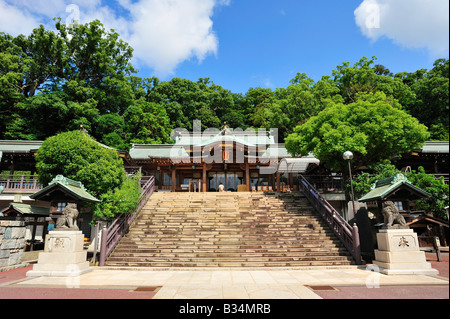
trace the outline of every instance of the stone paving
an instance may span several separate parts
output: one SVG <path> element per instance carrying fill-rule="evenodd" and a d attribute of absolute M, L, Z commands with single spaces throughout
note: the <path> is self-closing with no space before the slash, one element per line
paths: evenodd
<path fill-rule="evenodd" d="M 448 278 L 440 276 L 414 275 L 385 275 L 369 271 L 365 267 L 348 266 L 344 267 L 304 269 L 216 269 L 177 269 L 145 270 L 141 269 L 127 270 L 96 268 L 91 272 L 78 277 L 68 278 L 46 277 L 30 278 L 14 283 L 15 287 L 41 287 L 104 288 L 129 289 L 159 287 L 153 299 L 322 299 L 322 297 L 309 286 L 353 286 L 371 288 L 408 285 L 423 286 L 448 286 Z"/>

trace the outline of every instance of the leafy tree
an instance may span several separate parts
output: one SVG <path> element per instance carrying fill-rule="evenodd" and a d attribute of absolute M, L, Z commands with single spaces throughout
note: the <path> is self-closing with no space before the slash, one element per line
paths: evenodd
<path fill-rule="evenodd" d="M 311 152 L 328 168 L 334 170 L 341 170 L 345 165 L 341 154 L 350 149 L 354 154 L 354 165 L 358 166 L 372 164 L 398 156 L 417 147 L 421 147 L 429 136 L 426 127 L 405 112 L 389 104 L 384 93 L 379 92 L 375 94 L 360 95 L 358 101 L 346 105 L 339 103 L 330 105 L 317 115 L 309 119 L 305 124 L 297 126 L 294 131 L 286 140 L 286 148 L 293 155 L 307 155 Z"/>
<path fill-rule="evenodd" d="M 141 193 L 140 182 L 140 175 L 134 175 L 136 176 L 126 178 L 120 187 L 117 187 L 100 196 L 102 202 L 96 205 L 94 212 L 94 219 L 98 220 L 105 219 L 112 219 L 122 214 L 130 214 L 134 213 L 139 202 L 139 198 Z"/>
<path fill-rule="evenodd" d="M 360 94 L 382 92 L 392 99 L 398 100 L 401 105 L 406 107 L 417 98 L 411 88 L 398 78 L 393 78 L 391 72 L 382 65 L 373 65 L 378 58 L 374 57 L 370 60 L 363 56 L 360 61 L 351 66 L 349 62 L 345 62 L 332 71 L 334 77 L 334 81 L 340 90 L 340 94 L 344 99 L 346 103 L 350 103 L 355 102 Z"/>
<path fill-rule="evenodd" d="M 396 74 L 396 77 L 408 85 L 415 94 L 416 98 L 410 103 L 406 107 L 410 114 L 418 119 L 429 128 L 431 135 L 431 139 L 436 140 L 444 140 L 448 141 L 449 137 L 449 119 L 448 115 L 449 109 L 449 59 L 439 59 L 435 61 L 433 69 L 429 71 L 422 69 L 412 73 L 405 72 Z"/>
<path fill-rule="evenodd" d="M 119 35 L 113 31 L 107 32 L 98 20 L 73 28 L 68 28 L 56 18 L 56 31 L 45 29 L 42 25 L 32 31 L 29 36 L 20 35 L 15 37 L 0 33 L 0 100 L 1 138 L 43 139 L 61 131 L 71 130 L 82 125 L 89 129 L 95 122 L 98 115 L 111 111 L 121 113 L 133 102 L 132 89 L 127 77 L 135 71 L 131 64 L 132 50 L 126 43 L 119 39 Z"/>
<path fill-rule="evenodd" d="M 130 143 L 143 144 L 163 144 L 170 143 L 170 136 L 171 128 L 169 119 L 163 105 L 152 102 L 148 102 L 141 98 L 132 105 L 128 107 L 124 115 L 124 120 L 126 124 L 126 134 L 128 137 L 127 141 Z"/>
<path fill-rule="evenodd" d="M 197 119 L 202 121 L 202 128 L 205 129 L 211 127 L 220 128 L 223 123 L 223 119 L 228 119 L 228 113 L 231 109 L 237 111 L 234 107 L 234 97 L 230 91 L 226 90 L 210 81 L 208 78 L 202 78 L 195 82 L 185 79 L 175 78 L 167 82 L 162 82 L 153 87 L 148 96 L 147 101 L 162 104 L 166 110 L 173 128 L 182 127 L 192 131 L 193 121 Z M 235 120 L 237 114 L 233 114 L 230 119 Z"/>
<path fill-rule="evenodd" d="M 17 104 L 17 110 L 23 116 L 7 124 L 7 128 L 6 137 L 13 139 L 20 139 L 43 140 L 49 136 L 52 136 L 58 133 L 79 128 L 81 124 L 86 130 L 91 130 L 91 123 L 97 118 L 98 114 L 97 104 L 95 100 L 91 99 L 81 103 L 71 101 L 64 92 L 57 91 L 53 93 L 40 93 Z"/>
<path fill-rule="evenodd" d="M 23 54 L 22 50 L 13 43 L 13 37 L 4 33 L 0 33 L 0 139 L 7 130 L 8 123 L 12 123 L 21 117 L 17 114 L 17 103 L 23 99 L 23 95 L 21 93 L 22 79 L 27 70 L 27 66 L 30 61 L 22 58 Z"/>
<path fill-rule="evenodd" d="M 40 182 L 45 185 L 49 183 L 56 175 L 61 174 L 69 178 L 82 182 L 88 191 L 89 191 L 95 196 L 99 196 L 121 185 L 125 175 L 122 161 L 119 157 L 117 152 L 103 147 L 87 134 L 81 131 L 64 132 L 57 135 L 46 139 L 36 155 L 36 167 Z"/>
<path fill-rule="evenodd" d="M 247 114 L 247 120 L 245 124 L 249 127 L 268 127 L 267 119 L 265 115 L 266 109 L 268 106 L 268 99 L 273 96 L 273 90 L 266 88 L 250 88 L 242 99 L 240 99 L 240 108 L 244 114 Z"/>
<path fill-rule="evenodd" d="M 445 208 L 449 206 L 449 185 L 443 182 L 443 177 L 437 180 L 434 175 L 430 174 L 426 174 L 423 167 L 419 167 L 418 171 L 414 171 L 410 173 L 406 173 L 407 178 L 411 181 L 412 184 L 426 191 L 431 195 L 429 198 L 418 200 L 416 203 L 418 208 L 426 211 L 441 219 L 448 220 Z"/>
<path fill-rule="evenodd" d="M 271 99 L 266 100 L 268 105 L 265 110 L 266 124 L 266 129 L 274 128 L 278 128 L 280 137 L 283 140 L 293 132 L 293 128 L 307 121 L 307 120 L 321 111 L 331 102 L 343 102 L 342 97 L 338 94 L 339 90 L 334 82 L 328 77 L 324 77 L 317 83 L 305 74 L 299 74 L 291 81 L 291 85 L 286 88 L 277 89 Z"/>
<path fill-rule="evenodd" d="M 132 90 L 126 77 L 136 72 L 130 62 L 133 50 L 129 45 L 119 38 L 119 34 L 113 31 L 106 31 L 100 21 L 96 20 L 84 25 L 80 25 L 75 28 L 69 28 L 57 18 L 56 27 L 58 32 L 57 37 L 64 40 L 62 48 L 64 56 L 57 75 L 62 84 L 70 89 L 71 82 L 75 82 L 75 87 L 79 87 L 79 91 L 70 90 L 74 93 L 83 93 L 75 95 L 79 99 L 93 98 L 98 101 L 98 108 L 102 113 L 106 111 L 122 113 L 132 98 Z"/>
<path fill-rule="evenodd" d="M 369 192 L 374 183 L 378 180 L 388 178 L 396 175 L 401 173 L 394 165 L 387 163 L 376 163 L 368 166 L 372 174 L 367 173 L 369 172 L 364 172 L 354 177 L 353 181 L 354 193 L 356 198 L 360 198 Z M 347 185 L 347 191 L 350 191 L 350 185 Z"/>
<path fill-rule="evenodd" d="M 122 150 L 128 150 L 129 146 L 124 140 L 126 125 L 123 116 L 116 113 L 107 113 L 99 116 L 95 126 L 95 135 L 98 139 L 102 143 L 111 147 Z"/>

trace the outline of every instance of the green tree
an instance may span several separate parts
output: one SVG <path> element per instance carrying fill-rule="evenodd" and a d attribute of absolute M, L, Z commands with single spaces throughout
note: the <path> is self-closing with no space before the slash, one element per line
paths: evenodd
<path fill-rule="evenodd" d="M 127 76 L 137 72 L 130 63 L 133 50 L 127 43 L 120 39 L 119 34 L 113 30 L 107 32 L 100 21 L 96 20 L 83 25 L 79 25 L 75 28 L 69 28 L 58 19 L 56 20 L 57 38 L 64 40 L 61 47 L 63 57 L 56 75 L 59 82 L 71 93 L 73 99 L 79 102 L 92 98 L 98 102 L 98 108 L 101 113 L 110 112 L 123 112 L 129 104 L 133 97 Z"/>
<path fill-rule="evenodd" d="M 429 198 L 418 200 L 416 204 L 418 208 L 424 210 L 428 213 L 432 214 L 437 217 L 446 220 L 448 220 L 445 208 L 449 206 L 449 185 L 443 182 L 443 177 L 437 179 L 434 175 L 430 174 L 426 174 L 423 167 L 419 167 L 417 171 L 414 171 L 410 173 L 406 173 L 407 178 L 411 181 L 412 184 L 426 191 L 431 195 Z"/>
<path fill-rule="evenodd" d="M 316 82 L 303 73 L 299 73 L 295 78 L 291 80 L 291 84 L 286 89 L 282 88 L 276 90 L 271 98 L 266 100 L 267 104 L 264 115 L 266 119 L 266 129 L 274 128 L 278 128 L 280 137 L 283 141 L 289 134 L 293 133 L 293 129 L 321 111 L 330 103 L 335 102 L 342 102 L 343 100 L 339 94 L 339 90 L 335 83 L 328 76 L 324 76 L 320 81 Z"/>
<path fill-rule="evenodd" d="M 99 116 L 95 126 L 95 135 L 101 143 L 117 149 L 124 150 L 129 150 L 129 145 L 125 141 L 125 135 L 126 125 L 123 116 L 116 113 L 109 113 Z"/>
<path fill-rule="evenodd" d="M 120 187 L 117 187 L 100 196 L 102 202 L 96 205 L 94 212 L 94 219 L 99 220 L 105 219 L 109 220 L 113 219 L 121 214 L 133 214 L 136 210 L 141 192 L 140 183 L 140 175 L 134 175 L 136 176 L 126 178 Z"/>
<path fill-rule="evenodd" d="M 46 29 L 41 25 L 28 36 L 21 35 L 14 37 L 0 33 L 0 138 L 43 139 L 61 131 L 71 130 L 82 125 L 88 129 L 95 123 L 97 115 L 111 112 L 122 113 L 133 101 L 133 92 L 127 77 L 135 71 L 131 64 L 132 50 L 126 43 L 119 39 L 119 35 L 112 30 L 107 32 L 98 20 L 73 28 L 68 28 L 56 18 L 55 31 Z"/>
<path fill-rule="evenodd" d="M 35 95 L 17 104 L 17 109 L 21 116 L 14 121 L 7 123 L 7 131 L 5 134 L 6 138 L 18 139 L 43 140 L 58 133 L 78 129 L 82 124 L 85 129 L 90 130 L 92 124 L 98 116 L 97 104 L 95 100 L 91 99 L 81 103 L 71 101 L 64 92 L 57 91 L 53 93 L 46 92 Z"/>
<path fill-rule="evenodd" d="M 392 76 L 392 74 L 388 69 L 381 65 L 373 65 L 378 58 L 374 57 L 370 60 L 364 57 L 351 67 L 349 62 L 345 62 L 332 72 L 336 84 L 340 91 L 340 95 L 344 98 L 345 103 L 350 103 L 355 102 L 360 94 L 382 92 L 388 97 L 393 100 L 398 100 L 401 105 L 406 107 L 415 101 L 416 96 L 409 86 L 404 83 L 401 79 Z"/>
<path fill-rule="evenodd" d="M 405 112 L 389 104 L 386 95 L 381 92 L 374 94 L 360 95 L 356 102 L 348 104 L 334 103 L 326 108 L 316 116 L 311 117 L 305 124 L 296 127 L 293 134 L 289 135 L 286 141 L 286 148 L 293 155 L 308 155 L 311 151 L 328 169 L 341 170 L 345 165 L 341 155 L 346 151 L 351 150 L 354 154 L 354 166 L 368 165 L 398 156 L 415 148 L 422 146 L 429 136 L 427 128 Z"/>
<path fill-rule="evenodd" d="M 5 138 L 8 124 L 13 123 L 20 118 L 17 108 L 17 103 L 23 99 L 22 90 L 22 79 L 27 71 L 27 67 L 30 62 L 29 58 L 23 58 L 23 53 L 21 49 L 13 43 L 13 37 L 4 33 L 0 33 L 0 138 Z"/>
<path fill-rule="evenodd" d="M 449 137 L 449 119 L 448 115 L 449 109 L 449 59 L 439 59 L 435 61 L 433 69 L 429 71 L 422 69 L 412 73 L 405 72 L 396 74 L 397 78 L 402 80 L 405 84 L 409 86 L 417 98 L 407 105 L 405 105 L 410 114 L 418 119 L 429 128 L 431 135 L 431 139 L 448 141 Z"/>
<path fill-rule="evenodd" d="M 82 182 L 88 191 L 89 191 L 95 196 L 99 196 L 121 185 L 125 176 L 123 163 L 116 151 L 103 147 L 91 137 L 87 134 L 81 131 L 64 132 L 57 135 L 46 139 L 36 155 L 36 167 L 40 182 L 46 185 L 57 175 L 61 174 L 68 178 Z"/>
<path fill-rule="evenodd" d="M 369 192 L 374 183 L 378 180 L 388 178 L 396 175 L 402 173 L 394 165 L 387 163 L 376 163 L 368 166 L 371 172 L 371 174 L 364 172 L 354 177 L 353 182 L 355 198 L 359 198 L 363 196 Z M 347 186 L 347 192 L 351 191 L 349 183 Z"/>
<path fill-rule="evenodd" d="M 128 143 L 143 144 L 163 144 L 170 143 L 170 136 L 171 128 L 169 118 L 162 104 L 152 102 L 148 102 L 141 98 L 134 103 L 133 105 L 129 106 L 124 115 L 126 135 Z"/>
<path fill-rule="evenodd" d="M 240 108 L 247 119 L 245 123 L 247 127 L 254 127 L 258 128 L 260 127 L 264 128 L 269 126 L 266 119 L 265 113 L 268 106 L 268 101 L 273 95 L 273 90 L 266 88 L 249 88 L 245 95 L 239 100 Z"/>

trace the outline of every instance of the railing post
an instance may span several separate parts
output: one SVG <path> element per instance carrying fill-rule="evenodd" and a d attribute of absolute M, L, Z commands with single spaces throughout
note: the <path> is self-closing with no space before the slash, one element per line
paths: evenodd
<path fill-rule="evenodd" d="M 359 231 L 357 226 L 355 222 L 352 229 L 353 244 L 354 256 L 354 257 L 356 261 L 356 264 L 359 265 L 361 264 L 361 259 L 360 244 Z"/>
<path fill-rule="evenodd" d="M 105 226 L 102 230 L 101 235 L 101 240 L 100 255 L 99 266 L 104 266 L 106 261 L 107 245 L 108 230 Z"/>

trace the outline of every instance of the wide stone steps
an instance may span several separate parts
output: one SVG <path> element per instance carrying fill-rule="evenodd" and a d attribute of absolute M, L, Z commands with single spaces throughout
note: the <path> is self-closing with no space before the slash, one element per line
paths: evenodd
<path fill-rule="evenodd" d="M 155 193 L 141 212 L 127 235 L 120 243 L 107 261 L 107 266 L 128 267 L 287 267 L 310 266 L 350 265 L 352 261 L 347 251 L 326 224 L 300 193 L 266 195 L 251 193 Z"/>

